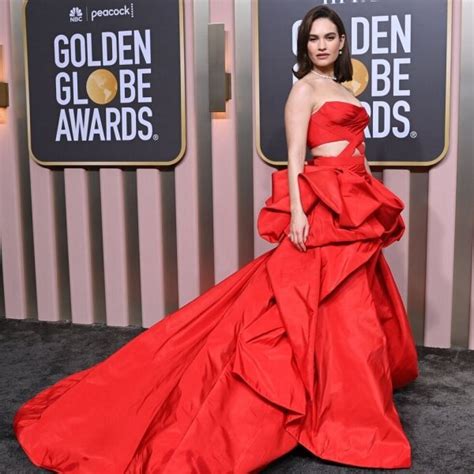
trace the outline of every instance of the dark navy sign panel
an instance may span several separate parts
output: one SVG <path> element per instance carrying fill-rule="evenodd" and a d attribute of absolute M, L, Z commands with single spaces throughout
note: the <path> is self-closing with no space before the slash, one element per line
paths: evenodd
<path fill-rule="evenodd" d="M 25 20 L 30 154 L 34 160 L 45 166 L 140 166 L 171 165 L 180 160 L 185 150 L 184 67 L 183 48 L 183 0 L 162 0 L 152 2 L 148 0 L 29 0 L 25 5 Z"/>
<path fill-rule="evenodd" d="M 429 166 L 439 161 L 446 155 L 448 147 L 449 117 L 449 60 L 451 0 L 353 0 L 307 0 L 291 1 L 257 0 L 258 79 L 257 84 L 259 118 L 256 131 L 258 151 L 262 159 L 274 165 L 287 164 L 287 147 L 284 128 L 284 104 L 295 79 L 291 72 L 292 67 L 296 68 L 296 47 L 297 29 L 306 12 L 317 5 L 326 4 L 340 15 L 346 28 L 355 73 L 353 80 L 348 85 L 372 117 L 365 131 L 367 148 L 366 155 L 371 164 L 389 167 Z"/>

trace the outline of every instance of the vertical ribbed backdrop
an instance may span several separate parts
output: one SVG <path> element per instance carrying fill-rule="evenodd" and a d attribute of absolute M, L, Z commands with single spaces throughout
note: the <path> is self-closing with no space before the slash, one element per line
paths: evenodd
<path fill-rule="evenodd" d="M 173 169 L 47 169 L 28 159 L 23 55 L 22 2 L 15 0 L 0 1 L 0 43 L 4 48 L 4 78 L 10 85 L 10 103 L 6 124 L 0 124 L 0 244 L 1 252 L 0 317 L 49 321 L 69 320 L 82 324 L 103 323 L 113 326 L 141 325 L 147 328 L 272 247 L 256 234 L 256 216 L 270 192 L 272 168 L 257 157 L 253 125 L 255 86 L 252 80 L 255 37 L 255 3 L 250 0 L 184 0 L 187 136 L 187 149 L 184 158 Z M 450 93 L 450 145 L 446 158 L 430 170 L 375 170 L 375 175 L 407 203 L 403 215 L 408 229 L 403 239 L 384 250 L 406 304 L 418 344 L 437 347 L 474 347 L 473 244 L 473 164 L 472 127 L 474 100 L 469 82 L 474 61 L 467 45 L 472 43 L 472 3 L 453 0 Z M 208 108 L 208 23 L 225 23 L 226 36 L 226 70 L 232 74 L 232 96 L 225 113 L 211 113 Z M 461 18 L 461 7 L 467 11 Z"/>

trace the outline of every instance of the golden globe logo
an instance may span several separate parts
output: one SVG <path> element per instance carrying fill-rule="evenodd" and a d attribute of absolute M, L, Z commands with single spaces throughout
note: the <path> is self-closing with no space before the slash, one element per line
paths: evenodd
<path fill-rule="evenodd" d="M 129 30 L 114 32 L 107 31 L 95 36 L 91 33 L 74 33 L 70 37 L 61 33 L 54 38 L 54 62 L 59 71 L 55 77 L 55 92 L 56 102 L 60 107 L 56 130 L 55 142 L 96 141 L 127 141 L 138 139 L 145 141 L 157 138 L 153 134 L 151 119 L 153 115 L 151 107 L 152 98 L 149 94 L 151 86 L 148 77 L 151 73 L 151 29 L 142 30 Z M 87 96 L 81 96 L 80 91 L 85 89 Z M 113 67 L 117 72 L 113 74 L 109 67 Z M 90 72 L 85 68 L 96 68 Z M 100 51 L 95 57 L 93 51 Z"/>
<path fill-rule="evenodd" d="M 367 68 L 364 63 L 357 59 L 350 58 L 351 60 L 353 71 L 353 77 L 351 81 L 346 81 L 342 84 L 349 88 L 350 88 L 355 96 L 361 95 L 366 89 L 369 83 L 369 72 Z"/>
<path fill-rule="evenodd" d="M 89 76 L 86 83 L 86 90 L 89 98 L 97 104 L 104 105 L 110 102 L 115 98 L 118 88 L 118 83 L 113 73 L 105 69 L 99 69 L 92 72 Z"/>

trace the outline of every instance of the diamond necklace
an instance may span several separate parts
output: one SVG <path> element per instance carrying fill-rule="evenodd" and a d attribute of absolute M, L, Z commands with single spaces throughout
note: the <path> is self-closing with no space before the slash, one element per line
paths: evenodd
<path fill-rule="evenodd" d="M 328 76 L 320 73 L 313 69 L 311 69 L 311 73 L 312 72 L 317 75 L 324 78 L 329 79 L 336 80 L 336 77 L 334 76 Z"/>

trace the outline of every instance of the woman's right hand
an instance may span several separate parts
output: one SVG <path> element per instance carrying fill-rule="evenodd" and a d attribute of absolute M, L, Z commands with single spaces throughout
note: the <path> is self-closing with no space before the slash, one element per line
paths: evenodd
<path fill-rule="evenodd" d="M 300 251 L 306 251 L 306 247 L 305 243 L 309 233 L 309 225 L 308 220 L 306 215 L 302 209 L 291 212 L 291 219 L 289 233 L 288 235 L 290 239 Z"/>

